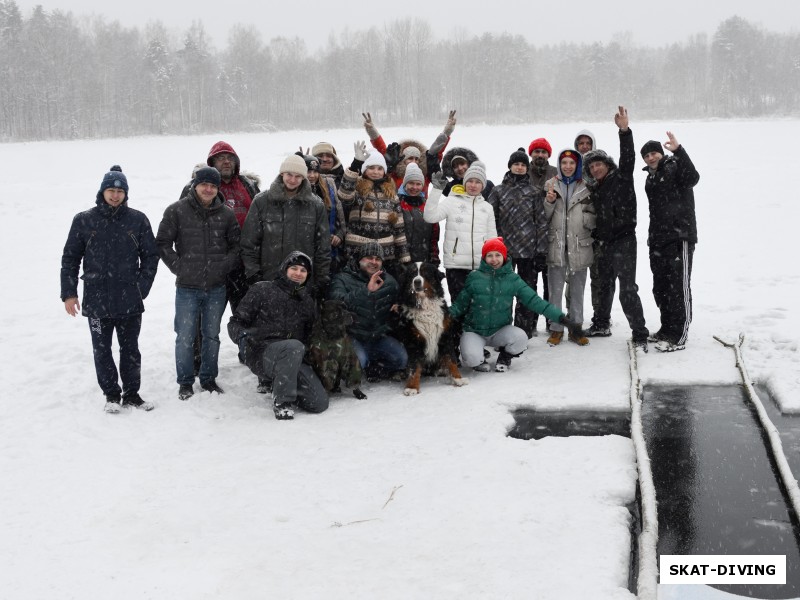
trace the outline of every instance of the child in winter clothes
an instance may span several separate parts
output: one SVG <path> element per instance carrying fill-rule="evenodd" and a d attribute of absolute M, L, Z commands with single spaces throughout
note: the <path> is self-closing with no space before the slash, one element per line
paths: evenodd
<path fill-rule="evenodd" d="M 391 178 L 387 177 L 386 161 L 380 153 L 375 151 L 367 155 L 365 142 L 356 142 L 354 146 L 355 150 L 355 157 L 350 169 L 346 169 L 342 183 L 338 191 L 338 196 L 348 213 L 347 231 L 345 238 L 346 253 L 348 257 L 355 256 L 360 248 L 372 241 L 379 243 L 383 251 L 384 266 L 392 273 L 397 264 L 411 261 L 408 247 L 403 216 L 395 186 Z"/>
<path fill-rule="evenodd" d="M 423 213 L 426 201 L 423 191 L 425 182 L 423 172 L 416 164 L 411 163 L 406 166 L 403 182 L 398 192 L 403 216 L 407 241 L 412 262 L 428 262 L 438 265 L 440 261 L 438 244 L 439 240 L 439 223 L 428 223 L 424 220 Z"/>
<path fill-rule="evenodd" d="M 493 238 L 484 243 L 482 249 L 482 259 L 479 269 L 469 274 L 464 289 L 450 309 L 450 315 L 456 319 L 463 319 L 463 332 L 460 343 L 462 364 L 478 371 L 489 371 L 490 367 L 484 358 L 483 347 L 490 346 L 501 348 L 494 371 L 503 372 L 508 370 L 512 358 L 521 355 L 527 348 L 528 338 L 525 332 L 512 324 L 512 306 L 514 298 L 532 310 L 566 326 L 572 331 L 580 332 L 580 326 L 567 320 L 561 311 L 541 298 L 514 271 L 502 238 Z"/>
<path fill-rule="evenodd" d="M 569 297 L 568 302 L 569 318 L 582 326 L 583 320 L 583 300 L 588 268 L 593 262 L 592 231 L 595 227 L 595 210 L 589 197 L 590 193 L 581 178 L 582 158 L 578 152 L 567 149 L 560 152 L 558 158 L 558 175 L 547 182 L 544 209 L 548 224 L 547 233 L 548 247 L 547 260 L 548 266 L 549 300 L 561 311 L 565 283 L 568 283 Z M 548 343 L 552 346 L 558 345 L 563 337 L 563 324 L 552 323 Z M 581 346 L 588 345 L 588 340 L 582 332 L 578 337 L 569 334 L 569 340 Z"/>
<path fill-rule="evenodd" d="M 262 380 L 273 381 L 274 413 L 278 420 L 293 419 L 295 404 L 312 413 L 320 413 L 328 409 L 328 395 L 311 367 L 303 361 L 315 318 L 315 301 L 307 292 L 306 285 L 312 271 L 311 259 L 303 252 L 293 251 L 281 263 L 278 276 L 272 281 L 255 283 L 249 290 L 230 319 L 228 329 L 231 339 L 238 344 L 246 365 Z"/>
<path fill-rule="evenodd" d="M 464 186 L 453 186 L 450 196 L 442 198 L 442 192 L 448 181 L 441 171 L 436 173 L 432 180 L 433 188 L 423 214 L 426 222 L 435 223 L 446 219 L 446 224 L 443 247 L 443 259 L 451 302 L 455 301 L 462 289 L 470 272 L 481 265 L 481 250 L 485 241 L 498 236 L 493 209 L 484 199 L 481 193 L 486 184 L 485 164 L 476 160 L 467 170 L 464 176 Z"/>
<path fill-rule="evenodd" d="M 518 273 L 531 288 L 537 290 L 538 272 L 544 271 L 546 262 L 547 236 L 547 226 L 542 195 L 532 186 L 528 174 L 529 162 L 528 155 L 522 147 L 511 154 L 508 163 L 509 170 L 505 175 L 502 183 L 495 187 L 488 199 L 495 212 L 498 235 L 502 236 Z M 525 331 L 529 339 L 537 334 L 538 315 L 518 303 L 515 312 L 514 324 Z M 546 300 L 550 299 L 546 285 L 542 296 Z"/>

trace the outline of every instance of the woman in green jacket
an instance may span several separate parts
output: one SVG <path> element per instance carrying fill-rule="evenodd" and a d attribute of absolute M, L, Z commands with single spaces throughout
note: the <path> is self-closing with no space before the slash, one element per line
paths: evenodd
<path fill-rule="evenodd" d="M 462 365 L 484 372 L 489 371 L 490 367 L 483 355 L 484 346 L 501 347 L 494 371 L 503 372 L 508 370 L 512 358 L 520 355 L 527 349 L 528 337 L 524 330 L 513 325 L 512 308 L 514 299 L 531 310 L 543 315 L 551 321 L 562 323 L 571 331 L 581 332 L 581 325 L 568 321 L 561 311 L 538 296 L 513 269 L 513 265 L 508 259 L 506 247 L 501 236 L 487 240 L 483 246 L 480 267 L 468 275 L 464 289 L 450 308 L 450 315 L 457 319 L 463 319 L 463 332 L 460 343 Z"/>

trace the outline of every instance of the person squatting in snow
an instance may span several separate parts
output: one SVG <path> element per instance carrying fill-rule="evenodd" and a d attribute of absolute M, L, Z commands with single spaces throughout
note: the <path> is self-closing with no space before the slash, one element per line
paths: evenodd
<path fill-rule="evenodd" d="M 74 317 L 80 311 L 89 321 L 97 381 L 106 398 L 105 412 L 118 414 L 121 404 L 150 411 L 155 405 L 142 399 L 139 394 L 141 379 L 141 356 L 138 345 L 145 300 L 154 281 L 158 265 L 158 251 L 149 220 L 144 214 L 128 206 L 128 182 L 120 167 L 115 165 L 104 175 L 97 193 L 94 207 L 74 216 L 63 252 L 61 264 L 61 297 L 67 314 Z M 112 353 L 112 336 L 116 330 L 120 353 L 119 374 Z M 78 299 L 78 272 L 83 263 L 83 306 Z M 123 381 L 120 389 L 118 377 Z"/>
<path fill-rule="evenodd" d="M 452 317 L 463 322 L 463 332 L 460 343 L 462 365 L 486 372 L 491 369 L 484 355 L 484 346 L 499 347 L 500 351 L 495 366 L 495 371 L 504 372 L 509 369 L 512 358 L 519 356 L 527 349 L 528 337 L 525 331 L 512 324 L 512 308 L 514 299 L 556 323 L 560 323 L 567 327 L 574 336 L 582 335 L 582 325 L 570 321 L 561 311 L 538 296 L 514 270 L 502 238 L 498 237 L 486 241 L 482 247 L 482 259 L 478 269 L 469 273 L 464 288 L 449 310 Z"/>
<path fill-rule="evenodd" d="M 228 335 L 238 346 L 248 368 L 262 381 L 270 381 L 272 390 L 274 415 L 279 420 L 293 419 L 295 406 L 312 413 L 321 413 L 328 408 L 328 394 L 310 365 L 303 360 L 310 340 L 316 312 L 314 299 L 308 292 L 308 281 L 313 271 L 310 256 L 298 251 L 291 251 L 281 263 L 277 275 L 272 281 L 261 281 L 252 285 L 228 323 Z"/>

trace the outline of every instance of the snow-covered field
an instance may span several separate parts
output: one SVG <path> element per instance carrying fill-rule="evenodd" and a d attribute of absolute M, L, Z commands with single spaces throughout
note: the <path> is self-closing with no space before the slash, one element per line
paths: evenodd
<path fill-rule="evenodd" d="M 426 379 L 420 397 L 403 397 L 401 383 L 366 384 L 367 401 L 357 401 L 345 392 L 321 415 L 298 414 L 293 422 L 276 422 L 251 373 L 237 362 L 234 344 L 224 337 L 218 379 L 226 395 L 197 394 L 187 403 L 176 399 L 173 321 L 174 277 L 162 264 L 147 305 L 140 342 L 143 358 L 143 398 L 156 402 L 156 411 L 107 415 L 96 383 L 86 320 L 68 318 L 59 297 L 60 255 L 73 214 L 92 206 L 102 175 L 114 163 L 121 164 L 130 181 L 130 205 L 145 212 L 156 229 L 165 206 L 177 198 L 195 163 L 203 162 L 212 143 L 225 138 L 240 154 L 243 167 L 271 181 L 284 155 L 321 140 L 332 141 L 347 164 L 352 157 L 352 142 L 365 136 L 358 126 L 347 130 L 0 145 L 0 241 L 5 285 L 0 318 L 3 393 L 0 411 L 0 595 L 3 599 L 276 598 L 627 598 L 629 540 L 627 504 L 634 500 L 636 469 L 630 441 L 622 437 L 556 438 L 525 442 L 506 438 L 512 407 L 623 409 L 628 405 L 627 323 L 615 302 L 613 336 L 582 348 L 566 343 L 553 349 L 537 337 L 508 373 L 469 374 L 471 385 L 459 389 Z M 733 354 L 711 338 L 746 336 L 745 353 L 752 377 L 767 385 L 787 410 L 800 410 L 800 319 L 789 311 L 800 295 L 800 275 L 791 254 L 799 210 L 786 163 L 785 142 L 800 137 L 800 121 L 640 123 L 630 113 L 636 148 L 672 129 L 691 155 L 702 177 L 696 191 L 699 237 L 693 273 L 694 321 L 686 352 L 640 356 L 639 369 L 644 382 L 738 383 Z M 499 183 L 511 151 L 545 135 L 555 149 L 567 147 L 584 124 L 457 127 L 451 144 L 472 147 L 487 164 L 489 177 Z M 646 250 L 647 202 L 639 173 L 639 284 L 649 326 L 658 328 Z M 589 125 L 602 148 L 618 158 L 618 143 L 611 110 L 607 123 Z M 429 144 L 438 130 L 422 127 L 409 133 Z M 387 141 L 407 136 L 409 131 L 385 129 Z"/>

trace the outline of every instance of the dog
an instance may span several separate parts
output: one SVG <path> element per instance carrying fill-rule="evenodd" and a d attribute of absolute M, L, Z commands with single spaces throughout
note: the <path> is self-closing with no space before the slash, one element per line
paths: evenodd
<path fill-rule="evenodd" d="M 327 300 L 322 303 L 319 316 L 313 328 L 308 354 L 309 362 L 328 393 L 341 393 L 340 381 L 344 380 L 347 387 L 352 388 L 353 395 L 358 399 L 368 398 L 360 389 L 362 377 L 362 370 L 352 342 L 345 328 L 353 322 L 352 315 L 347 311 L 343 302 L 339 300 Z"/>
<path fill-rule="evenodd" d="M 455 322 L 449 315 L 441 281 L 445 275 L 432 263 L 416 262 L 404 267 L 400 277 L 400 299 L 398 325 L 395 330 L 408 353 L 408 375 L 405 386 L 404 394 L 408 396 L 419 394 L 421 375 L 442 373 L 449 376 L 452 384 L 456 386 L 468 385 L 469 380 L 461 375 L 457 365 L 456 350 L 457 339 Z"/>

